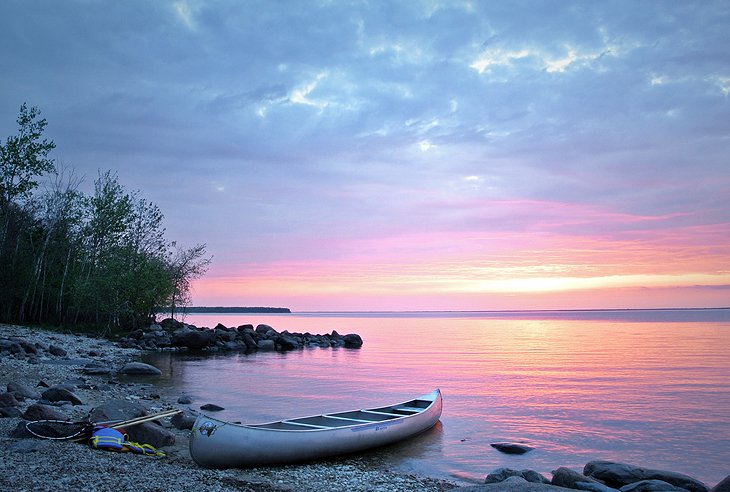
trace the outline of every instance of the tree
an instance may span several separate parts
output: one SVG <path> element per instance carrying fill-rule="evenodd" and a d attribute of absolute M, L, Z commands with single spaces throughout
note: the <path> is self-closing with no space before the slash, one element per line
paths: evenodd
<path fill-rule="evenodd" d="M 38 185 L 37 178 L 46 173 L 51 172 L 54 168 L 54 161 L 47 156 L 55 147 L 55 143 L 42 138 L 43 132 L 47 124 L 46 119 L 38 119 L 41 111 L 36 107 L 28 108 L 25 102 L 21 107 L 17 122 L 19 126 L 18 134 L 7 138 L 4 144 L 0 144 L 0 213 L 3 217 L 2 228 L 0 232 L 0 239 L 4 245 L 9 220 L 10 204 L 19 199 L 26 198 Z"/>
<path fill-rule="evenodd" d="M 170 268 L 173 286 L 173 290 L 169 300 L 172 318 L 178 305 L 186 305 L 189 301 L 189 293 L 192 280 L 202 277 L 212 261 L 210 257 L 205 257 L 206 249 L 206 244 L 199 244 L 189 249 L 178 248 L 174 242 L 173 245 L 176 249 L 169 266 Z"/>
<path fill-rule="evenodd" d="M 100 172 L 91 197 L 77 191 L 80 181 L 68 167 L 58 169 L 48 154 L 56 145 L 41 137 L 47 121 L 39 118 L 40 111 L 23 104 L 18 118 L 19 132 L 0 144 L 0 322 L 48 322 L 92 325 L 107 331 L 118 328 L 134 329 L 147 322 L 162 308 L 187 302 L 191 280 L 202 275 L 210 261 L 205 255 L 205 244 L 187 250 L 179 248 L 165 240 L 164 217 L 158 206 L 141 197 L 139 191 L 128 192 L 112 171 Z M 36 191 L 44 175 L 48 175 L 46 186 Z"/>
<path fill-rule="evenodd" d="M 35 256 L 34 249 L 41 240 L 42 226 L 37 219 L 38 204 L 28 200 L 32 192 L 38 185 L 38 178 L 54 169 L 54 161 L 47 156 L 55 146 L 54 142 L 41 138 L 46 125 L 46 119 L 39 119 L 40 111 L 35 107 L 28 108 L 25 103 L 21 106 L 17 122 L 19 127 L 17 135 L 9 136 L 4 142 L 0 141 L 0 316 L 6 319 L 14 316 L 24 295 L 26 285 L 33 277 L 32 263 Z"/>

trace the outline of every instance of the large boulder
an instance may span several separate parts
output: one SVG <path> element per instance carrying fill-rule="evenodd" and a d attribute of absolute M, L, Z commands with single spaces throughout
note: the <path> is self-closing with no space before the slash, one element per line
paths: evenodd
<path fill-rule="evenodd" d="M 183 327 L 183 323 L 172 318 L 167 318 L 160 321 L 159 325 L 162 329 L 167 331 L 172 332 Z"/>
<path fill-rule="evenodd" d="M 283 350 L 291 350 L 296 349 L 302 347 L 296 337 L 286 333 L 281 333 L 276 339 L 275 343 Z"/>
<path fill-rule="evenodd" d="M 141 404 L 124 400 L 112 400 L 98 406 L 91 411 L 89 417 L 91 421 L 96 423 L 112 421 L 124 421 L 143 416 L 147 414 L 145 407 Z"/>
<path fill-rule="evenodd" d="M 653 480 L 644 480 L 623 486 L 620 490 L 622 492 L 686 492 L 686 489 L 678 487 L 661 480 L 651 479 Z"/>
<path fill-rule="evenodd" d="M 587 481 L 581 482 L 575 482 L 575 489 L 580 490 L 591 492 L 617 492 L 617 489 L 608 486 L 599 482 Z"/>
<path fill-rule="evenodd" d="M 276 345 L 274 340 L 265 339 L 263 340 L 259 340 L 256 345 L 258 350 L 275 350 L 275 345 Z"/>
<path fill-rule="evenodd" d="M 249 332 L 242 332 L 244 333 L 240 336 L 247 350 L 254 350 L 257 348 L 257 344 Z"/>
<path fill-rule="evenodd" d="M 215 342 L 215 332 L 207 329 L 192 329 L 187 327 L 183 327 L 175 331 L 172 338 L 172 345 L 180 347 L 185 347 L 191 349 L 201 349 L 209 346 Z"/>
<path fill-rule="evenodd" d="M 588 482 L 593 483 L 601 483 L 592 477 L 588 477 L 574 470 L 564 467 L 560 467 L 556 470 L 552 471 L 552 477 L 551 484 L 567 488 L 578 489 L 577 483 L 584 483 Z"/>
<path fill-rule="evenodd" d="M 632 483 L 644 480 L 660 480 L 692 492 L 709 492 L 709 488 L 705 484 L 698 480 L 683 474 L 675 472 L 650 469 L 627 464 L 600 460 L 595 460 L 586 464 L 583 471 L 584 475 L 593 477 L 604 482 L 608 485 L 614 487 L 619 488 Z"/>
<path fill-rule="evenodd" d="M 175 434 L 164 428 L 160 425 L 154 422 L 146 422 L 141 424 L 124 428 L 128 437 L 128 440 L 139 444 L 148 444 L 156 448 L 173 445 L 175 444 Z"/>
<path fill-rule="evenodd" d="M 711 492 L 730 492 L 730 475 L 729 475 L 712 488 Z"/>
<path fill-rule="evenodd" d="M 266 336 L 269 332 L 274 331 L 272 332 L 279 334 L 272 327 L 266 324 L 260 324 L 256 326 L 255 331 L 258 334 L 262 336 Z"/>
<path fill-rule="evenodd" d="M 497 483 L 502 482 L 511 477 L 518 477 L 528 482 L 534 483 L 549 484 L 550 482 L 548 479 L 537 472 L 533 470 L 526 469 L 522 470 L 516 470 L 508 468 L 498 468 L 487 475 L 484 484 Z"/>
<path fill-rule="evenodd" d="M 67 401 L 74 405 L 82 405 L 83 403 L 78 396 L 67 388 L 61 385 L 56 385 L 45 390 L 41 395 L 41 398 L 49 402 L 58 402 Z"/>
<path fill-rule="evenodd" d="M 21 417 L 28 421 L 47 420 L 61 420 L 66 421 L 70 418 L 64 413 L 51 406 L 42 404 L 34 404 L 29 406 Z"/>
<path fill-rule="evenodd" d="M 344 336 L 344 343 L 345 347 L 350 348 L 359 348 L 363 345 L 363 341 L 359 334 L 348 334 Z"/>
<path fill-rule="evenodd" d="M 220 328 L 216 327 L 215 331 L 216 337 L 224 343 L 229 342 L 235 341 L 236 337 L 238 336 L 238 332 L 234 329 L 230 329 L 225 327 Z"/>

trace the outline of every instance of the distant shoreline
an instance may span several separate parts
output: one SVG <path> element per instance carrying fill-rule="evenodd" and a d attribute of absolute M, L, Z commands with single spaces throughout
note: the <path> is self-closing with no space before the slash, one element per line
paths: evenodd
<path fill-rule="evenodd" d="M 536 309 L 468 310 L 350 310 L 338 311 L 322 310 L 293 312 L 290 308 L 276 307 L 246 307 L 224 306 L 195 306 L 176 309 L 176 312 L 196 314 L 217 313 L 276 313 L 309 315 L 318 314 L 437 314 L 461 313 L 466 314 L 476 314 L 485 313 L 489 314 L 552 313 L 608 313 L 631 312 L 651 312 L 672 311 L 676 312 L 691 311 L 701 311 L 730 310 L 730 306 L 716 307 L 666 307 L 644 308 L 593 308 L 571 309 Z M 161 314 L 170 313 L 169 309 L 157 313 Z"/>
<path fill-rule="evenodd" d="M 290 308 L 276 307 L 237 307 L 215 306 L 196 306 L 192 307 L 186 307 L 175 311 L 183 313 L 207 314 L 208 313 L 291 313 Z M 168 309 L 158 314 L 169 313 Z"/>

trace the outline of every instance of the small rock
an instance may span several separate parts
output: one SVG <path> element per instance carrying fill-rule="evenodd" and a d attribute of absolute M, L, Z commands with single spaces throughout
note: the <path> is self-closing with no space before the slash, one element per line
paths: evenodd
<path fill-rule="evenodd" d="M 34 438 L 35 436 L 28 431 L 26 426 L 27 422 L 21 420 L 16 426 L 10 434 L 10 438 L 21 439 L 25 439 Z"/>
<path fill-rule="evenodd" d="M 8 448 L 9 451 L 13 453 L 29 453 L 41 451 L 45 450 L 49 445 L 49 441 L 37 440 L 24 439 L 11 444 Z"/>
<path fill-rule="evenodd" d="M 16 407 L 0 407 L 0 418 L 16 418 L 21 416 L 22 414 L 20 410 Z"/>
<path fill-rule="evenodd" d="M 112 373 L 112 369 L 109 367 L 96 362 L 88 364 L 82 369 L 82 373 L 86 375 L 107 375 Z"/>
<path fill-rule="evenodd" d="M 41 398 L 40 393 L 33 388 L 21 383 L 13 382 L 9 382 L 7 385 L 7 391 L 16 395 L 20 395 L 26 398 L 37 400 Z"/>
<path fill-rule="evenodd" d="M 171 423 L 175 428 L 183 430 L 184 429 L 192 429 L 197 416 L 190 412 L 181 412 L 174 415 L 171 419 Z"/>
<path fill-rule="evenodd" d="M 506 454 L 523 454 L 528 452 L 535 448 L 533 448 L 524 444 L 516 443 L 491 443 L 490 445 L 497 450 Z"/>
<path fill-rule="evenodd" d="M 52 355 L 61 357 L 65 357 L 67 355 L 67 351 L 60 347 L 53 345 L 52 345 L 48 348 L 48 352 Z"/>
<path fill-rule="evenodd" d="M 133 375 L 154 375 L 158 376 L 161 375 L 161 371 L 157 368 L 151 365 L 139 362 L 132 362 L 124 365 L 119 371 L 120 374 Z"/>
<path fill-rule="evenodd" d="M 0 407 L 15 407 L 19 405 L 19 402 L 13 394 L 8 392 L 0 393 Z"/>
<path fill-rule="evenodd" d="M 186 394 L 183 394 L 178 398 L 177 403 L 182 404 L 188 404 L 192 403 L 192 400 L 190 396 Z"/>
<path fill-rule="evenodd" d="M 201 410 L 210 411 L 221 411 L 225 409 L 225 408 L 214 404 L 208 403 L 209 404 L 205 404 L 200 407 Z"/>

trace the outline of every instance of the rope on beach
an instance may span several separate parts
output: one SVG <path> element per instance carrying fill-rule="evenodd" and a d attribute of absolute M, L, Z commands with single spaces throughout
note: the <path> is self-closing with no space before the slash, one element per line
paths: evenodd
<path fill-rule="evenodd" d="M 171 416 L 182 412 L 178 409 L 170 409 L 150 415 L 147 415 L 130 419 L 125 421 L 113 421 L 96 423 L 89 421 L 79 421 L 75 422 L 60 420 L 39 420 L 26 422 L 25 427 L 31 434 L 42 439 L 83 441 L 91 437 L 93 430 L 95 426 L 102 425 L 116 429 L 122 427 L 129 427 Z"/>
<path fill-rule="evenodd" d="M 94 426 L 93 422 L 85 421 L 76 422 L 59 420 L 38 420 L 26 422 L 25 426 L 29 433 L 41 439 L 62 440 L 67 440 L 76 438 L 80 436 L 86 435 L 90 436 Z"/>

